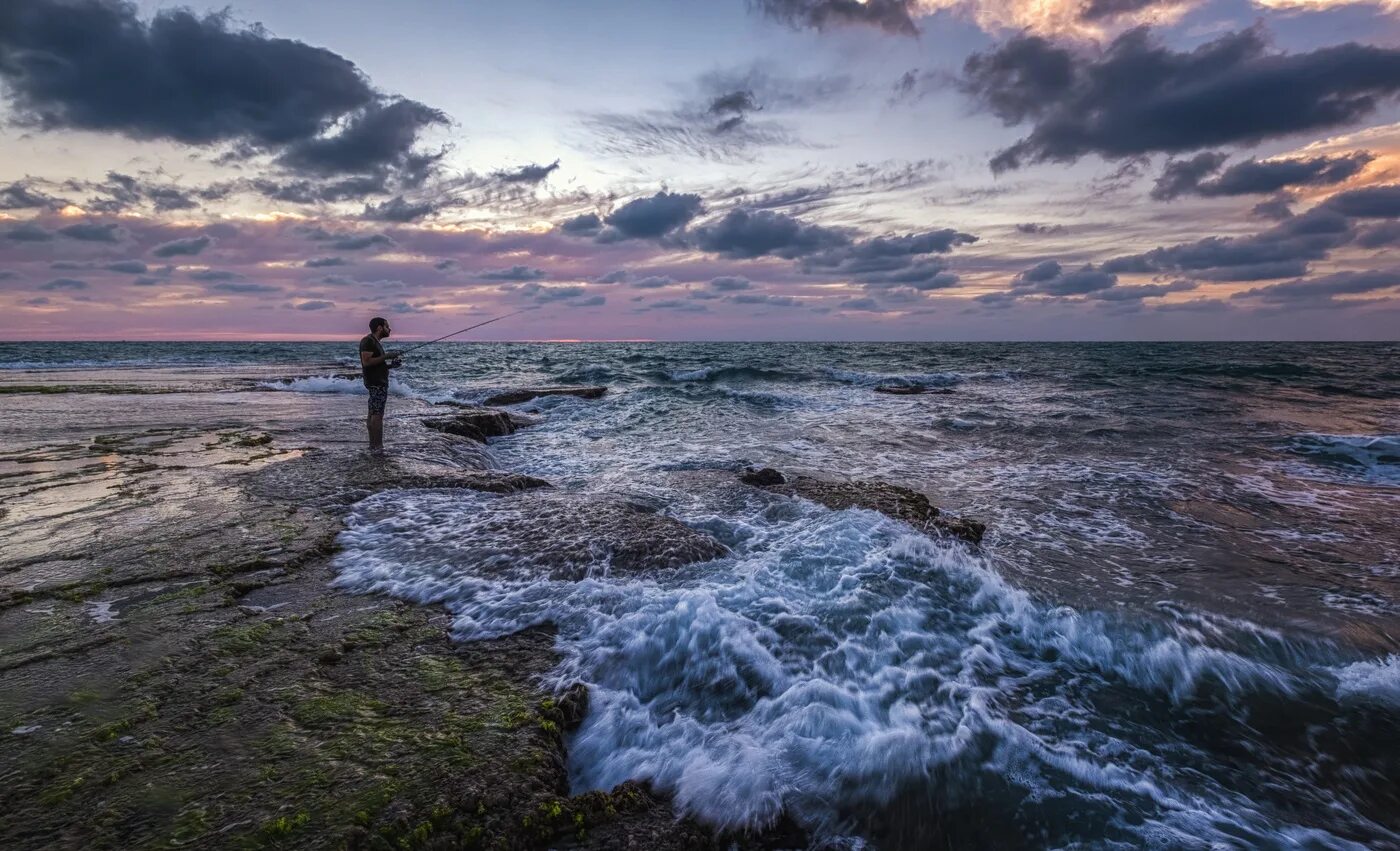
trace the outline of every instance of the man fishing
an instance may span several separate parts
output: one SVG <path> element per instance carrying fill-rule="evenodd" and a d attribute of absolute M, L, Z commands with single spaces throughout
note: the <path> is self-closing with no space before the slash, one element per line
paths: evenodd
<path fill-rule="evenodd" d="M 370 333 L 360 340 L 359 350 L 364 382 L 369 394 L 367 425 L 371 452 L 383 452 L 383 419 L 388 397 L 389 369 L 401 367 L 400 353 L 386 352 L 380 341 L 391 336 L 391 329 L 387 320 L 381 317 L 375 317 L 369 321 Z"/>

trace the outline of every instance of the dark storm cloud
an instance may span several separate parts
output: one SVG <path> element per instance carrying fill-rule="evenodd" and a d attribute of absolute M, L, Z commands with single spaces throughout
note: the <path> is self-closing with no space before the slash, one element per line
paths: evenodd
<path fill-rule="evenodd" d="M 718 220 L 693 229 L 695 245 L 705 251 L 736 259 L 749 259 L 764 256 L 774 256 L 791 259 L 814 254 L 825 249 L 833 249 L 850 245 L 852 238 L 848 231 L 807 223 L 785 214 L 764 210 L 752 211 L 742 208 L 731 211 Z"/>
<path fill-rule="evenodd" d="M 794 27 L 822 29 L 844 25 L 859 25 L 872 26 L 892 33 L 912 35 L 918 32 L 913 16 L 914 0 L 750 0 L 750 5 L 767 16 Z"/>
<path fill-rule="evenodd" d="M 59 228 L 56 232 L 66 237 L 81 241 L 111 243 L 117 243 L 126 235 L 116 223 L 101 223 L 83 222 Z"/>
<path fill-rule="evenodd" d="M 1260 218 L 1278 221 L 1286 220 L 1293 215 L 1291 207 L 1295 199 L 1290 193 L 1281 193 L 1277 196 L 1257 204 L 1251 208 L 1251 215 Z"/>
<path fill-rule="evenodd" d="M 328 256 L 309 259 L 302 265 L 307 268 L 321 268 L 337 266 L 349 265 L 350 261 L 344 258 L 336 256 Z"/>
<path fill-rule="evenodd" d="M 1273 302 L 1283 302 L 1303 300 L 1329 300 L 1338 295 L 1352 295 L 1379 291 L 1400 287 L 1400 269 L 1393 268 L 1385 270 L 1359 271 L 1346 271 L 1305 279 L 1301 279 L 1236 293 L 1233 297 L 1238 299 L 1257 298 Z"/>
<path fill-rule="evenodd" d="M 1217 145 L 1250 144 L 1289 134 L 1340 127 L 1374 113 L 1383 101 L 1400 93 L 1400 49 L 1348 43 L 1295 54 L 1269 52 L 1263 33 L 1256 28 L 1227 35 L 1187 52 L 1177 52 L 1154 42 L 1145 27 L 1124 33 L 1098 54 L 1024 34 L 966 60 L 959 86 L 1009 126 L 1030 122 L 1030 134 L 992 159 L 994 172 L 1038 162 L 1071 162 L 1091 153 L 1109 159 L 1132 158 L 1156 152 L 1184 152 Z"/>
<path fill-rule="evenodd" d="M 42 227 L 32 222 L 24 222 L 12 228 L 6 232 L 6 238 L 14 241 L 35 242 L 45 242 L 53 240 L 53 234 Z"/>
<path fill-rule="evenodd" d="M 118 0 L 30 0 L 0 5 L 0 73 L 17 123 L 47 130 L 74 129 L 116 133 L 139 139 L 167 139 L 190 145 L 231 144 L 230 162 L 269 152 L 286 168 L 314 176 L 394 172 L 410 183 L 421 180 L 439 156 L 413 151 L 422 130 L 446 122 L 444 114 L 418 102 L 379 94 L 354 64 L 333 52 L 288 39 L 274 38 L 259 27 L 239 29 L 228 12 L 199 16 L 186 9 L 161 10 L 149 21 L 140 20 L 136 5 Z M 177 191 L 159 191 L 151 200 L 167 209 L 186 209 L 193 199 Z"/>
<path fill-rule="evenodd" d="M 257 30 L 234 30 L 226 13 L 201 18 L 184 9 L 159 12 L 149 23 L 139 21 L 134 4 L 96 0 L 29 0 L 0 8 L 0 71 L 18 119 L 47 129 L 62 128 L 118 132 L 138 138 L 167 138 L 194 145 L 237 139 L 269 147 L 313 137 L 337 117 L 372 102 L 377 96 L 355 65 L 332 52 L 289 40 L 272 38 Z"/>
<path fill-rule="evenodd" d="M 520 183 L 537 184 L 544 181 L 556 170 L 560 167 L 560 161 L 556 160 L 548 165 L 531 164 L 512 170 L 494 172 L 494 177 L 506 183 Z"/>
<path fill-rule="evenodd" d="M 58 278 L 41 285 L 39 289 L 45 291 L 76 291 L 88 289 L 88 285 L 85 281 L 71 278 Z"/>
<path fill-rule="evenodd" d="M 200 254 L 215 241 L 208 235 L 174 240 L 155 246 L 150 252 L 155 256 L 165 258 L 177 256 L 194 256 Z"/>
<path fill-rule="evenodd" d="M 1400 183 L 1391 185 L 1373 186 L 1339 193 L 1328 198 L 1324 203 L 1325 207 L 1346 216 L 1356 218 L 1400 218 Z"/>
<path fill-rule="evenodd" d="M 603 220 L 609 229 L 601 234 L 599 238 L 608 238 L 611 233 L 615 239 L 645 238 L 657 238 L 683 227 L 701 212 L 703 204 L 699 195 L 673 193 L 662 191 L 651 197 L 633 200 L 614 210 Z"/>
<path fill-rule="evenodd" d="M 1102 264 L 1105 271 L 1117 273 L 1183 273 L 1195 278 L 1217 281 L 1246 281 L 1298 276 L 1306 273 L 1309 262 L 1326 258 L 1331 251 L 1349 242 L 1353 236 L 1352 225 L 1345 216 L 1328 209 L 1318 208 L 1299 216 L 1292 217 L 1258 234 L 1235 238 L 1214 237 L 1157 249 L 1141 254 L 1114 258 Z"/>
<path fill-rule="evenodd" d="M 1205 178 L 1216 173 L 1224 163 L 1227 155 L 1215 152 L 1205 152 L 1186 160 L 1173 160 L 1166 164 L 1151 193 L 1155 200 L 1169 200 L 1185 194 L 1191 194 L 1209 197 L 1275 193 L 1293 187 L 1312 187 L 1334 185 L 1356 176 L 1375 156 L 1363 151 L 1341 156 L 1324 156 L 1260 161 L 1253 159 L 1234 164 L 1209 180 Z"/>
<path fill-rule="evenodd" d="M 1013 291 L 1022 294 L 1034 294 L 1052 296 L 1072 296 L 1085 295 L 1114 287 L 1118 281 L 1116 275 L 1086 264 L 1076 269 L 1065 269 L 1056 261 L 1048 260 L 1018 274 L 1012 281 Z"/>
<path fill-rule="evenodd" d="M 413 153 L 421 132 L 430 127 L 449 123 L 447 116 L 440 111 L 408 98 L 368 104 L 353 114 L 339 132 L 330 136 L 305 138 L 289 144 L 278 160 L 281 164 L 301 173 L 325 176 L 369 173 L 390 169 L 419 176 L 437 159 L 437 155 Z"/>
<path fill-rule="evenodd" d="M 521 265 L 516 265 L 511 267 L 478 273 L 476 277 L 481 280 L 492 281 L 533 281 L 542 279 L 547 276 L 543 269 Z"/>

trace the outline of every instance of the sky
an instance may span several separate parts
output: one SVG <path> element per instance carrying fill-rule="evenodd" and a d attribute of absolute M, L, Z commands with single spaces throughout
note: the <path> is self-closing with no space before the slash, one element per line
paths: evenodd
<path fill-rule="evenodd" d="M 1400 326 L 1400 0 L 600 0 L 569 2 L 222 0 L 181 5 L 145 0 L 6 0 L 0 4 L 0 335 L 9 340 L 199 340 L 337 339 L 361 334 L 370 316 L 387 316 L 404 339 L 429 338 L 498 314 L 526 312 L 481 330 L 477 339 L 638 340 L 1395 340 Z"/>

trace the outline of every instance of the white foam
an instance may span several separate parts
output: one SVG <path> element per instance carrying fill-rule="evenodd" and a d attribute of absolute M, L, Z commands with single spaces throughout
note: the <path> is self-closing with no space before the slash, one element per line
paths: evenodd
<path fill-rule="evenodd" d="M 266 389 L 293 392 L 319 394 L 367 395 L 368 391 L 361 380 L 329 376 L 310 377 L 259 382 L 258 386 Z M 391 376 L 389 386 L 390 394 L 402 397 L 414 398 L 433 403 L 456 400 L 455 394 L 449 392 L 420 390 L 407 382 Z"/>
<path fill-rule="evenodd" d="M 1400 706 L 1400 655 L 1391 655 L 1382 660 L 1358 662 L 1336 669 L 1338 696 L 1345 700 L 1364 700 Z"/>

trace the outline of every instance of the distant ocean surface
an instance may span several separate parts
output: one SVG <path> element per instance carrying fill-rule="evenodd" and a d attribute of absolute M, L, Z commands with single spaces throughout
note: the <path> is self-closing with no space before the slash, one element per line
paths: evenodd
<path fill-rule="evenodd" d="M 578 490 L 628 493 L 720 538 L 734 551 L 729 558 L 641 579 L 598 575 L 581 583 L 478 575 L 469 566 L 488 551 L 491 495 L 427 490 L 372 498 L 355 508 L 337 560 L 342 584 L 450 608 L 462 639 L 494 636 L 548 620 L 560 626 L 561 681 L 586 680 L 593 694 L 589 718 L 571 742 L 570 767 L 577 790 L 647 778 L 707 821 L 732 826 L 764 824 L 783 810 L 820 835 L 882 848 L 967 847 L 1400 848 L 1400 344 L 619 344 L 446 344 L 423 350 L 395 375 L 394 392 L 434 401 L 479 401 L 496 388 L 545 384 L 608 385 L 604 399 L 545 398 L 527 404 L 543 421 L 491 446 L 497 464 Z M 334 376 L 358 363 L 353 338 L 341 344 L 31 343 L 0 345 L 0 369 L 280 365 L 297 380 L 267 381 L 269 392 L 363 393 L 357 381 Z M 989 524 L 982 549 L 929 539 L 878 514 L 795 503 L 782 508 L 709 483 L 745 465 L 896 482 L 926 491 L 939 506 Z M 900 397 L 873 392 L 877 385 L 902 383 L 952 391 Z"/>

